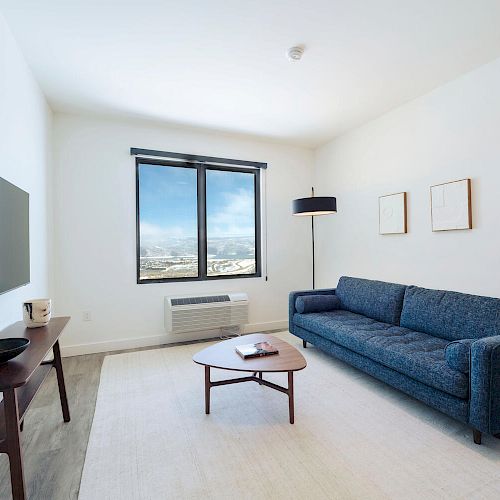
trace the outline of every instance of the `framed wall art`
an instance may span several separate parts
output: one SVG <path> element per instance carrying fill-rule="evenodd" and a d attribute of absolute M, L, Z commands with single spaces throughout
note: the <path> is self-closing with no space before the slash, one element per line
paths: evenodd
<path fill-rule="evenodd" d="M 432 231 L 442 231 L 472 229 L 471 187 L 471 179 L 463 179 L 433 186 L 430 187 L 431 201 L 431 215 Z"/>
<path fill-rule="evenodd" d="M 407 192 L 402 192 L 379 197 L 379 234 L 383 235 L 390 234 L 400 234 L 407 233 Z"/>

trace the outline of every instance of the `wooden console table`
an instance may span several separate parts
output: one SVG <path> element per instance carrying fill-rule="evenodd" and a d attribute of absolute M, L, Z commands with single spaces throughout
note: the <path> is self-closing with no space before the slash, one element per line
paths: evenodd
<path fill-rule="evenodd" d="M 64 422 L 70 422 L 70 416 L 66 393 L 58 339 L 70 319 L 69 317 L 52 318 L 48 326 L 32 329 L 25 328 L 24 322 L 19 322 L 12 325 L 0 332 L 0 338 L 23 337 L 30 340 L 30 344 L 27 349 L 16 358 L 0 365 L 0 390 L 3 394 L 3 400 L 0 404 L 0 453 L 6 453 L 9 457 L 13 500 L 24 500 L 26 496 L 20 435 L 22 431 L 26 412 L 40 387 L 53 367 L 56 371 Z M 52 349 L 53 361 L 43 361 Z"/>

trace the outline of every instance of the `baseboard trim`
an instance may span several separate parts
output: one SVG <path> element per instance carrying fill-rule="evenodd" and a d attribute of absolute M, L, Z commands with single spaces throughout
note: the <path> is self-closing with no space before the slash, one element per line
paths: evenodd
<path fill-rule="evenodd" d="M 288 320 L 280 320 L 282 321 L 277 321 L 262 323 L 248 324 L 243 327 L 243 333 L 256 333 L 260 331 L 268 331 L 273 330 L 288 329 Z"/>
<path fill-rule="evenodd" d="M 61 356 L 67 357 L 107 352 L 146 347 L 150 347 L 182 341 L 194 340 L 193 335 L 188 338 L 181 338 L 178 336 L 174 337 L 171 335 L 164 334 L 164 335 L 124 339 L 66 346 L 61 346 Z M 243 334 L 253 333 L 261 331 L 280 330 L 284 330 L 288 328 L 288 320 L 283 320 L 264 323 L 247 324 L 243 328 Z M 202 339 L 205 335 L 201 334 L 198 338 Z"/>
<path fill-rule="evenodd" d="M 61 346 L 61 356 L 66 357 L 99 353 L 111 351 L 115 351 L 160 345 L 165 343 L 165 336 L 161 335 L 156 336 L 144 337 L 137 338 L 123 339 L 83 344 L 65 346 Z"/>

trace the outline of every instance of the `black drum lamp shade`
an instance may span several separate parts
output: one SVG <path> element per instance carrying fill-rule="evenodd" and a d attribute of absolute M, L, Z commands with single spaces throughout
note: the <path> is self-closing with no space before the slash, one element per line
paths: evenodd
<path fill-rule="evenodd" d="M 315 216 L 332 214 L 337 211 L 336 197 L 314 197 L 302 198 L 293 200 L 292 213 L 296 216 Z"/>

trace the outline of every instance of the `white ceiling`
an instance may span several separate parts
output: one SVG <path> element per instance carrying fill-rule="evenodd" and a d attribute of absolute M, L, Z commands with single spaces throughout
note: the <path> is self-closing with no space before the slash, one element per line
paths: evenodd
<path fill-rule="evenodd" d="M 170 123 L 257 135 L 313 147 L 402 103 L 418 96 L 461 74 L 500 56 L 500 0 L 233 0 L 0 0 L 0 10 L 4 15 L 54 110 L 131 116 L 159 120 Z M 301 63 L 289 63 L 285 57 L 286 48 L 302 43 L 307 47 Z"/>

